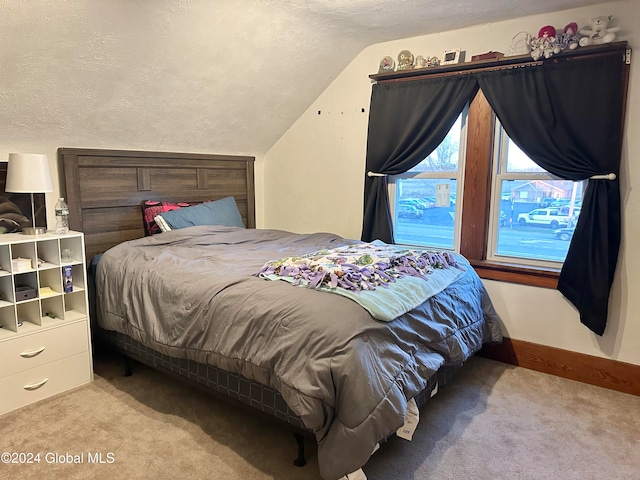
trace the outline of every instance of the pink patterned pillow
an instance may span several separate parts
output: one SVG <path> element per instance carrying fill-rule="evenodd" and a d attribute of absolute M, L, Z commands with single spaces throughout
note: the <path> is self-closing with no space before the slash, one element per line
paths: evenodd
<path fill-rule="evenodd" d="M 161 232 L 160 228 L 155 221 L 154 218 L 158 215 L 171 210 L 175 210 L 183 207 L 187 207 L 195 205 L 200 202 L 193 203 L 185 202 L 176 202 L 178 203 L 147 200 L 142 203 L 143 224 L 145 233 L 145 236 L 153 235 Z"/>

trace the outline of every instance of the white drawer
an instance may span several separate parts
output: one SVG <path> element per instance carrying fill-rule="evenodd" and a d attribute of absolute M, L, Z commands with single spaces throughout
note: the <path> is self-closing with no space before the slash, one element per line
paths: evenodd
<path fill-rule="evenodd" d="M 30 334 L 0 342 L 0 378 L 20 372 L 78 353 L 88 351 L 89 343 L 87 327 L 87 321 L 84 320 L 41 331 L 35 331 Z"/>
<path fill-rule="evenodd" d="M 0 415 L 7 412 L 89 382 L 91 378 L 91 371 L 90 360 L 88 352 L 78 354 L 0 379 Z"/>

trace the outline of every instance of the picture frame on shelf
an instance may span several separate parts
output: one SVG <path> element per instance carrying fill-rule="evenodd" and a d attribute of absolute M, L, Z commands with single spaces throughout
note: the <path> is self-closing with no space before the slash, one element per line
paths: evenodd
<path fill-rule="evenodd" d="M 460 62 L 461 51 L 458 47 L 457 49 L 444 50 L 442 60 L 440 63 L 440 65 L 456 64 Z"/>

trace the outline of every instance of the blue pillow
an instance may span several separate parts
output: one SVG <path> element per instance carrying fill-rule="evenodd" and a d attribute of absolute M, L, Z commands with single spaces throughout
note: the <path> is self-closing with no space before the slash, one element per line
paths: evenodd
<path fill-rule="evenodd" d="M 192 226 L 207 225 L 222 225 L 229 226 L 244 227 L 241 216 L 234 198 L 232 197 L 228 197 L 214 201 L 202 203 L 197 205 L 164 212 L 160 216 L 170 229 L 178 229 Z"/>

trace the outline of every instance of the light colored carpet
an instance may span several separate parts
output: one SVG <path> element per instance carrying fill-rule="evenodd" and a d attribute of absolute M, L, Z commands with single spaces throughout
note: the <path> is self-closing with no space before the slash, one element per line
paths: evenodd
<path fill-rule="evenodd" d="M 95 360 L 95 382 L 0 417 L 0 451 L 41 453 L 41 464 L 0 465 L 0 479 L 128 479 L 320 480 L 314 443 L 307 442 L 307 466 L 300 468 L 291 465 L 297 451 L 291 432 L 271 419 L 224 402 L 141 365 L 132 377 L 123 377 L 121 359 L 103 354 Z M 395 437 L 381 446 L 364 468 L 369 480 L 449 479 L 598 480 L 640 480 L 640 398 L 480 358 L 472 358 L 454 380 L 421 409 L 421 422 L 411 443 Z M 46 463 L 45 453 L 84 455 L 80 464 Z M 88 454 L 102 453 L 103 464 L 88 463 Z"/>

